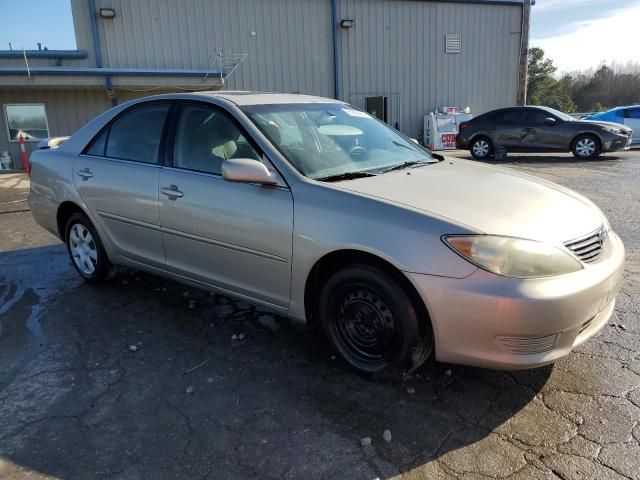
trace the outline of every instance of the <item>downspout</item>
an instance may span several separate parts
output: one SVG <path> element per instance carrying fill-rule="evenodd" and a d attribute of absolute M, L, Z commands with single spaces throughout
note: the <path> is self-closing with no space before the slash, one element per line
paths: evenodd
<path fill-rule="evenodd" d="M 337 13 L 337 0 L 331 0 L 332 16 L 333 27 L 332 29 L 333 51 L 334 75 L 334 98 L 339 100 L 341 96 L 340 87 L 340 61 L 338 39 L 339 35 Z"/>
<path fill-rule="evenodd" d="M 521 38 L 518 71 L 518 82 L 517 105 L 522 106 L 526 105 L 527 97 L 528 69 L 529 38 L 530 32 L 530 17 L 532 0 L 523 0 L 522 11 Z"/>
<path fill-rule="evenodd" d="M 95 56 L 96 60 L 96 68 L 103 68 L 102 56 L 100 42 L 96 12 L 95 0 L 88 0 L 88 5 L 90 16 Z M 117 102 L 113 90 L 112 77 L 109 75 L 104 75 L 107 92 L 111 99 L 112 106 L 116 106 Z"/>

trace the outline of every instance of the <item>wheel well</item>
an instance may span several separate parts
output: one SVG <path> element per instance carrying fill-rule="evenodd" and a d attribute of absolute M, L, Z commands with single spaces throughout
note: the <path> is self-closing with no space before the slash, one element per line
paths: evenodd
<path fill-rule="evenodd" d="M 473 143 L 473 142 L 480 138 L 483 138 L 487 140 L 492 148 L 494 147 L 492 139 L 487 134 L 481 133 L 479 133 L 475 135 L 469 140 L 469 145 L 470 147 Z"/>
<path fill-rule="evenodd" d="M 62 240 L 65 241 L 65 229 L 67 221 L 71 215 L 75 213 L 79 213 L 84 214 L 84 211 L 76 204 L 70 201 L 66 201 L 61 204 L 58 208 L 57 215 L 57 223 L 58 231 Z"/>
<path fill-rule="evenodd" d="M 428 311 L 422 299 L 413 285 L 402 272 L 389 262 L 375 255 L 366 252 L 355 250 L 338 250 L 330 253 L 318 260 L 311 270 L 307 278 L 304 295 L 305 312 L 307 323 L 313 325 L 317 324 L 317 308 L 316 301 L 323 285 L 330 276 L 348 264 L 358 263 L 373 266 L 379 268 L 396 280 L 403 288 L 419 311 L 417 316 L 424 321 L 430 322 Z M 421 330 L 432 327 L 430 325 L 421 325 Z"/>
<path fill-rule="evenodd" d="M 572 139 L 571 144 L 570 143 L 572 149 L 573 149 L 578 138 L 582 136 L 588 136 L 594 138 L 598 144 L 599 149 L 602 150 L 603 144 L 602 140 L 601 139 L 597 134 L 590 132 L 582 132 L 577 135 Z"/>

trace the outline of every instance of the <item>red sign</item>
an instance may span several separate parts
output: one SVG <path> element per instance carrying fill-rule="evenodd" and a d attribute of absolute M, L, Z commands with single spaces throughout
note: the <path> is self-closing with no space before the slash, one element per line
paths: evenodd
<path fill-rule="evenodd" d="M 444 147 L 447 148 L 455 148 L 456 144 L 456 134 L 452 133 L 443 133 L 445 134 L 441 134 L 441 141 Z"/>

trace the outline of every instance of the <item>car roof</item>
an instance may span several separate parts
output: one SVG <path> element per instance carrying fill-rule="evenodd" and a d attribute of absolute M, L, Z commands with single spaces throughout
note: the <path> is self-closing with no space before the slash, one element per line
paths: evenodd
<path fill-rule="evenodd" d="M 343 102 L 333 99 L 315 96 L 298 94 L 277 93 L 248 91 L 226 91 L 211 91 L 193 92 L 194 95 L 209 97 L 218 97 L 234 103 L 239 106 L 258 105 L 264 104 L 321 103 L 337 103 L 342 104 Z"/>

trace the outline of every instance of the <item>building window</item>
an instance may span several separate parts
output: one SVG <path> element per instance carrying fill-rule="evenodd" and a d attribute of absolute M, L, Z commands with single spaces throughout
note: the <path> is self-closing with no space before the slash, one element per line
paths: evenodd
<path fill-rule="evenodd" d="M 14 142 L 19 141 L 19 137 L 22 136 L 26 142 L 42 140 L 49 137 L 49 131 L 45 107 L 44 104 L 7 104 L 4 108 L 9 136 L 9 140 Z"/>

